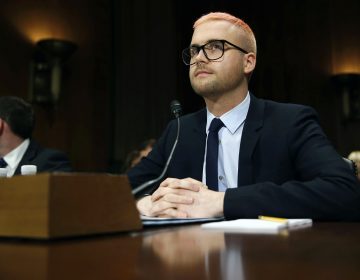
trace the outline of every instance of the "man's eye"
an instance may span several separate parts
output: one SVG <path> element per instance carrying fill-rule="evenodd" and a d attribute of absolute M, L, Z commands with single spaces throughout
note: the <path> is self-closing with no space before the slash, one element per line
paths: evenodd
<path fill-rule="evenodd" d="M 197 55 L 198 53 L 198 52 L 197 48 L 193 47 L 189 49 L 190 56 L 193 57 Z"/>
<path fill-rule="evenodd" d="M 223 46 L 222 48 L 222 43 L 220 42 L 212 42 L 206 45 L 206 47 L 207 50 L 222 50 Z"/>

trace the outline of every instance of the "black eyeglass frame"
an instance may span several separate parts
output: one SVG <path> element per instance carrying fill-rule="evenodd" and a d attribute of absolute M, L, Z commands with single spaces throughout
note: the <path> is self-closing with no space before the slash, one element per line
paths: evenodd
<path fill-rule="evenodd" d="M 201 45 L 202 46 L 193 45 L 189 47 L 184 49 L 182 52 L 182 57 L 184 64 L 188 65 L 189 66 L 195 64 L 196 62 L 191 63 L 187 63 L 184 58 L 185 57 L 189 58 L 190 56 L 190 61 L 192 57 L 189 55 L 190 51 L 188 51 L 192 48 L 196 48 L 197 52 L 197 56 L 200 52 L 200 50 L 202 50 L 206 58 L 210 61 L 214 61 L 219 59 L 222 58 L 225 52 L 225 43 L 240 51 L 245 54 L 248 54 L 249 52 L 238 46 L 226 40 L 220 39 L 216 39 L 209 41 L 205 44 Z M 211 43 L 215 43 L 213 42 L 221 42 L 223 46 L 222 50 L 222 54 L 218 58 L 212 59 L 209 58 L 206 51 L 205 46 Z"/>

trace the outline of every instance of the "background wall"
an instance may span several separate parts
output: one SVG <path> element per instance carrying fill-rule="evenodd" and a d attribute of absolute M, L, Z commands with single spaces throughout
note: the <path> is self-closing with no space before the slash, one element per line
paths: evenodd
<path fill-rule="evenodd" d="M 180 100 L 186 112 L 191 112 L 203 107 L 203 101 L 191 89 L 187 74 L 188 68 L 181 62 L 181 50 L 190 43 L 192 31 L 192 23 L 201 15 L 211 11 L 226 11 L 242 18 L 252 27 L 257 38 L 259 51 L 257 68 L 251 82 L 251 91 L 257 96 L 283 102 L 303 103 L 312 106 L 318 111 L 321 124 L 338 151 L 345 156 L 352 150 L 360 148 L 359 122 L 344 123 L 341 118 L 341 103 L 329 77 L 340 72 L 360 72 L 360 19 L 358 15 L 360 4 L 357 0 L 278 1 L 204 0 L 161 1 L 141 0 L 126 1 L 106 0 L 82 0 L 70 1 L 48 0 L 2 0 L 0 4 L 0 33 L 2 37 L 0 48 L 0 95 L 11 94 L 27 98 L 29 90 L 29 63 L 33 56 L 35 41 L 45 37 L 52 37 L 70 40 L 78 44 L 78 50 L 68 59 L 61 98 L 53 115 L 41 106 L 35 105 L 38 121 L 34 137 L 43 145 L 60 149 L 68 153 L 77 171 L 118 171 L 127 153 L 145 139 L 159 136 L 170 118 L 169 103 L 175 98 Z"/>
<path fill-rule="evenodd" d="M 0 95 L 15 95 L 27 99 L 29 92 L 29 67 L 35 48 L 36 41 L 43 38 L 53 38 L 70 40 L 78 44 L 78 49 L 68 60 L 66 64 L 66 75 L 63 82 L 62 94 L 55 110 L 51 112 L 45 108 L 35 105 L 37 120 L 34 136 L 41 144 L 65 151 L 70 157 L 75 170 L 85 171 L 106 170 L 108 165 L 111 126 L 109 111 L 111 91 L 112 27 L 111 6 L 109 1 L 91 0 L 62 1 L 58 0 L 20 0 L 8 1 L 0 1 L 0 33 L 2 37 L 0 51 Z"/>

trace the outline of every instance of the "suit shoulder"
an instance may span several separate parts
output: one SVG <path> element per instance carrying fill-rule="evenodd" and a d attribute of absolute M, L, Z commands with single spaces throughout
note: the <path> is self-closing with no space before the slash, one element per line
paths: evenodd
<path fill-rule="evenodd" d="M 32 151 L 36 152 L 37 155 L 52 156 L 58 156 L 67 158 L 66 154 L 63 152 L 62 151 L 50 148 L 47 148 L 40 145 L 40 144 L 33 140 L 31 140 L 30 144 L 28 149 Z"/>
<path fill-rule="evenodd" d="M 41 153 L 43 153 L 49 156 L 55 156 L 67 158 L 67 155 L 63 152 L 59 150 L 47 148 L 42 148 L 41 151 Z"/>
<path fill-rule="evenodd" d="M 263 101 L 265 105 L 265 111 L 270 112 L 273 114 L 285 115 L 290 116 L 297 116 L 303 114 L 311 114 L 317 116 L 316 112 L 312 107 L 305 105 L 290 103 L 285 103 L 277 102 L 269 100 L 263 100 Z"/>
<path fill-rule="evenodd" d="M 205 114 L 206 117 L 206 108 L 204 108 L 200 110 L 195 112 L 185 114 L 180 117 L 180 118 L 183 122 L 184 119 L 184 121 L 191 120 L 201 117 Z"/>
<path fill-rule="evenodd" d="M 53 149 L 45 148 L 43 147 L 33 140 L 31 140 L 28 148 L 20 162 L 19 166 L 29 164 L 38 166 L 38 172 L 42 172 L 49 171 L 47 172 L 60 171 L 71 171 L 70 163 L 69 159 L 66 154 L 60 151 Z"/>
<path fill-rule="evenodd" d="M 204 122 L 205 121 L 206 123 L 206 110 L 205 108 L 196 112 L 187 114 L 181 116 L 180 119 L 182 126 L 186 126 L 187 127 L 188 125 L 192 126 L 196 124 L 200 124 Z M 176 122 L 177 122 L 175 118 L 168 123 L 167 129 L 178 126 L 176 124 Z"/>
<path fill-rule="evenodd" d="M 204 120 L 206 120 L 206 109 L 204 108 L 200 110 L 199 111 L 187 114 L 180 117 L 181 121 L 185 123 L 190 122 L 194 122 L 192 121 L 196 120 L 200 122 Z"/>

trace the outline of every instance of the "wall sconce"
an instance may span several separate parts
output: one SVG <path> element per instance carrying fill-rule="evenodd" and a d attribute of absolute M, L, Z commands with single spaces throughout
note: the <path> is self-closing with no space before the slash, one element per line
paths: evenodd
<path fill-rule="evenodd" d="M 335 86 L 337 92 L 340 94 L 342 102 L 342 112 L 344 121 L 360 120 L 360 74 L 350 73 L 345 73 L 343 74 L 338 74 L 331 77 L 331 79 Z"/>
<path fill-rule="evenodd" d="M 46 105 L 53 105 L 58 101 L 61 90 L 62 72 L 63 63 L 74 53 L 77 48 L 76 44 L 69 41 L 56 39 L 42 39 L 36 43 L 36 49 L 31 63 L 30 92 L 30 100 L 35 103 Z"/>

